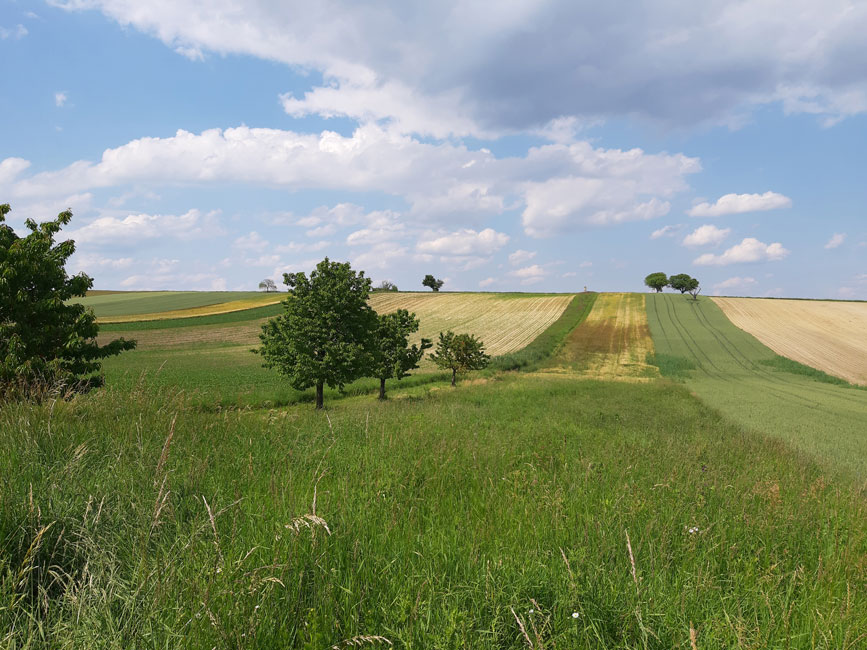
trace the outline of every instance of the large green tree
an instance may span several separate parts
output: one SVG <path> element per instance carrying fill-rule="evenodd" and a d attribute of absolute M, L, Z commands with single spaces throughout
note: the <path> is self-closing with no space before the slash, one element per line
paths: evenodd
<path fill-rule="evenodd" d="M 101 359 L 135 348 L 135 342 L 120 338 L 102 346 L 97 344 L 98 327 L 94 312 L 69 299 L 84 296 L 93 284 L 93 279 L 83 273 L 69 277 L 64 266 L 76 249 L 72 240 L 55 243 L 55 236 L 72 218 L 72 211 L 61 212 L 55 220 L 38 224 L 29 218 L 26 222 L 27 234 L 21 238 L 5 222 L 11 206 L 4 204 L 0 206 L 0 397 L 20 396 L 28 398 L 39 398 L 54 390 L 66 393 L 76 390 L 85 390 L 102 384 Z"/>
<path fill-rule="evenodd" d="M 699 281 L 687 274 L 678 274 L 670 276 L 669 280 L 669 286 L 673 289 L 679 291 L 683 294 L 695 289 L 699 286 Z"/>
<path fill-rule="evenodd" d="M 669 285 L 669 280 L 666 274 L 661 272 L 652 273 L 647 276 L 644 281 L 645 285 L 653 289 L 658 292 L 662 292 L 663 288 Z"/>
<path fill-rule="evenodd" d="M 485 353 L 483 342 L 470 334 L 456 334 L 451 331 L 440 333 L 435 353 L 429 354 L 430 358 L 438 367 L 452 371 L 451 385 L 456 386 L 456 374 L 485 368 L 491 358 Z"/>
<path fill-rule="evenodd" d="M 431 288 L 434 292 L 438 292 L 443 285 L 444 281 L 436 278 L 432 274 L 428 274 L 423 278 L 422 285 Z"/>
<path fill-rule="evenodd" d="M 373 367 L 372 374 L 380 380 L 379 400 L 386 399 L 386 380 L 393 378 L 399 380 L 408 375 L 410 370 L 417 368 L 425 350 L 433 346 L 429 339 L 422 338 L 420 344 L 410 346 L 408 342 L 409 335 L 417 331 L 419 326 L 419 319 L 405 309 L 400 309 L 395 312 L 380 315 L 375 338 L 376 343 L 373 358 Z"/>
<path fill-rule="evenodd" d="M 372 363 L 374 336 L 378 323 L 377 316 L 368 303 L 371 281 L 361 272 L 353 271 L 349 263 L 332 262 L 326 257 L 308 277 L 303 273 L 284 273 L 284 283 L 288 288 L 288 295 L 282 303 L 284 312 L 266 323 L 260 336 L 262 343 L 257 352 L 263 356 L 266 367 L 273 368 L 288 378 L 291 386 L 298 390 L 316 387 L 316 409 L 322 409 L 324 385 L 337 389 L 367 373 Z"/>

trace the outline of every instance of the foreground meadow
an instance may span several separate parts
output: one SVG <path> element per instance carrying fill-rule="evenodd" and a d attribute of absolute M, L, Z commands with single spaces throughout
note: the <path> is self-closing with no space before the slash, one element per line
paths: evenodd
<path fill-rule="evenodd" d="M 687 648 L 694 634 L 698 648 L 858 648 L 867 638 L 865 504 L 863 492 L 831 479 L 820 466 L 783 446 L 729 424 L 675 385 L 610 383 L 513 375 L 455 389 L 415 390 L 383 404 L 362 397 L 338 401 L 324 414 L 305 408 L 205 413 L 164 392 L 106 390 L 66 404 L 14 405 L 0 411 L 0 549 L 0 641 L 7 648 L 313 648 L 344 647 L 353 639 L 408 648 Z"/>

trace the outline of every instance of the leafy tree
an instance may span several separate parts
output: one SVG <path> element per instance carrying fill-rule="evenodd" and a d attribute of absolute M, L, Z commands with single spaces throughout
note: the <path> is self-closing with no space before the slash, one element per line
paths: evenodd
<path fill-rule="evenodd" d="M 69 302 L 72 298 L 84 296 L 93 284 L 93 279 L 83 273 L 70 277 L 65 270 L 66 262 L 76 249 L 72 240 L 55 243 L 55 235 L 72 219 L 72 211 L 59 213 L 57 219 L 39 224 L 30 219 L 26 220 L 27 235 L 21 238 L 4 221 L 11 208 L 7 203 L 0 206 L 0 397 L 19 396 L 38 399 L 51 389 L 64 391 L 83 390 L 102 385 L 101 360 L 135 347 L 135 342 L 120 338 L 102 346 L 97 344 L 98 327 L 94 313 L 79 303 Z"/>
<path fill-rule="evenodd" d="M 456 386 L 456 374 L 485 368 L 491 358 L 485 353 L 483 342 L 471 334 L 455 334 L 451 331 L 440 333 L 435 353 L 430 354 L 429 358 L 440 368 L 452 370 L 452 378 L 451 385 Z"/>
<path fill-rule="evenodd" d="M 683 293 L 691 292 L 699 287 L 699 282 L 697 279 L 693 278 L 687 274 L 678 274 L 670 277 L 669 280 L 669 285 L 673 289 L 680 291 L 682 295 Z"/>
<path fill-rule="evenodd" d="M 422 338 L 420 344 L 408 346 L 408 336 L 418 330 L 419 320 L 415 315 L 402 308 L 392 313 L 379 315 L 379 322 L 375 337 L 376 341 L 373 364 L 373 375 L 380 379 L 380 388 L 379 399 L 386 399 L 386 380 L 392 378 L 399 380 L 408 375 L 410 370 L 417 368 L 425 350 L 433 346 L 429 339 Z"/>
<path fill-rule="evenodd" d="M 303 273 L 284 273 L 284 283 L 288 288 L 288 295 L 282 303 L 284 312 L 266 323 L 260 336 L 263 345 L 255 351 L 263 356 L 265 367 L 274 368 L 289 379 L 290 386 L 298 390 L 304 390 L 312 386 L 316 388 L 316 409 L 322 409 L 324 385 L 339 388 L 365 374 L 371 365 L 373 348 L 371 335 L 377 329 L 377 316 L 368 303 L 371 280 L 362 273 L 353 271 L 349 263 L 330 262 L 326 257 L 308 277 Z"/>
<path fill-rule="evenodd" d="M 644 281 L 645 285 L 659 292 L 662 292 L 663 288 L 669 285 L 669 280 L 665 273 L 658 272 L 656 273 L 652 273 L 647 276 Z"/>
<path fill-rule="evenodd" d="M 700 284 L 698 280 L 693 278 L 691 283 L 688 289 L 688 293 L 693 297 L 693 300 L 697 301 L 699 294 L 701 290 Z"/>
<path fill-rule="evenodd" d="M 423 286 L 430 287 L 434 292 L 438 292 L 445 282 L 436 278 L 432 274 L 427 274 L 424 278 L 422 284 Z"/>
<path fill-rule="evenodd" d="M 397 292 L 398 288 L 395 284 L 387 280 L 383 280 L 378 286 L 373 289 L 374 292 Z"/>
<path fill-rule="evenodd" d="M 259 283 L 258 288 L 267 292 L 277 291 L 277 285 L 272 279 L 268 278 L 263 280 Z"/>

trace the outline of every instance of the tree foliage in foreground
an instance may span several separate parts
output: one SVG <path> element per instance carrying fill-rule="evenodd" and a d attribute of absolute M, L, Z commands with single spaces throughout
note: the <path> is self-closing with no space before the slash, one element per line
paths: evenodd
<path fill-rule="evenodd" d="M 349 382 L 366 375 L 372 362 L 373 338 L 378 322 L 377 316 L 368 303 L 371 281 L 361 272 L 353 271 L 349 263 L 332 262 L 326 257 L 308 277 L 302 272 L 284 274 L 284 283 L 288 288 L 288 295 L 283 302 L 283 313 L 264 324 L 260 338 L 263 345 L 256 351 L 264 357 L 265 367 L 274 368 L 289 379 L 290 385 L 298 391 L 316 386 L 316 409 L 323 407 L 324 385 L 340 389 Z"/>
<path fill-rule="evenodd" d="M 55 236 L 72 218 L 72 211 L 61 212 L 55 220 L 38 224 L 29 218 L 26 222 L 28 235 L 20 237 L 4 222 L 11 206 L 4 204 L 0 206 L 0 397 L 18 396 L 37 399 L 53 389 L 65 393 L 75 390 L 85 390 L 102 384 L 101 360 L 135 347 L 135 342 L 120 338 L 102 346 L 97 344 L 98 327 L 94 313 L 81 304 L 68 302 L 73 298 L 85 296 L 93 284 L 93 279 L 83 273 L 70 277 L 65 270 L 66 262 L 76 249 L 72 240 L 55 243 Z"/>
<path fill-rule="evenodd" d="M 436 278 L 430 274 L 426 274 L 422 282 L 423 286 L 431 288 L 434 292 L 438 292 L 443 285 L 444 281 Z"/>
<path fill-rule="evenodd" d="M 429 339 L 422 338 L 420 344 L 409 346 L 408 337 L 419 329 L 419 319 L 405 309 L 400 309 L 395 312 L 380 315 L 375 338 L 375 345 L 372 375 L 380 380 L 379 399 L 386 399 L 386 380 L 393 378 L 399 380 L 408 375 L 410 370 L 416 369 L 426 350 L 433 346 Z"/>
<path fill-rule="evenodd" d="M 451 385 L 455 387 L 457 374 L 473 370 L 479 370 L 487 367 L 490 357 L 485 353 L 483 342 L 470 334 L 455 334 L 451 330 L 445 333 L 440 333 L 435 353 L 429 354 L 430 358 L 438 367 L 452 371 Z"/>
<path fill-rule="evenodd" d="M 669 285 L 669 279 L 665 273 L 658 272 L 649 274 L 644 280 L 644 284 L 658 292 L 662 292 L 665 287 Z"/>

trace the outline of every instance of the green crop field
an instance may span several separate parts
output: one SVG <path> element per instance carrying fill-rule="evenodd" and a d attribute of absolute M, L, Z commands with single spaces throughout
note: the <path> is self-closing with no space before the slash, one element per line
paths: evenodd
<path fill-rule="evenodd" d="M 220 291 L 208 292 L 157 291 L 153 292 L 128 292 L 100 293 L 76 300 L 93 309 L 98 318 L 137 315 L 188 309 L 213 305 L 240 300 L 261 300 L 269 297 L 261 292 L 238 292 Z"/>
<path fill-rule="evenodd" d="M 779 438 L 834 466 L 844 467 L 862 478 L 867 471 L 867 390 L 820 381 L 800 371 L 794 362 L 780 363 L 778 356 L 752 336 L 734 326 L 711 299 L 701 299 L 697 302 L 680 295 L 663 294 L 647 296 L 648 319 L 660 368 L 664 374 L 680 376 L 701 399 L 741 425 Z"/>
<path fill-rule="evenodd" d="M 106 325 L 102 337 L 137 336 L 143 347 L 106 362 L 107 387 L 65 402 L 9 403 L 0 412 L 0 648 L 341 648 L 626 649 L 715 648 L 858 649 L 867 642 L 867 495 L 864 436 L 867 392 L 777 356 L 729 322 L 712 301 L 648 295 L 647 316 L 661 377 L 647 374 L 642 383 L 590 380 L 562 360 L 581 360 L 591 344 L 631 363 L 631 347 L 646 355 L 649 341 L 641 327 L 613 336 L 641 314 L 619 309 L 607 330 L 585 320 L 594 309 L 605 316 L 615 297 L 578 293 L 530 344 L 494 358 L 491 368 L 451 387 L 441 373 L 421 372 L 389 386 L 389 401 L 375 400 L 376 381 L 362 380 L 326 395 L 326 411 L 313 411 L 309 394 L 296 392 L 249 351 L 260 324 L 275 306 L 190 318 Z M 455 318 L 483 327 L 490 294 L 442 299 Z M 532 304 L 509 297 L 517 316 L 493 312 L 525 342 L 520 325 Z M 435 314 L 435 303 L 416 303 Z"/>

